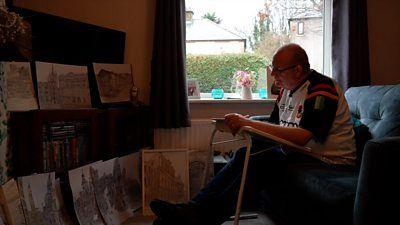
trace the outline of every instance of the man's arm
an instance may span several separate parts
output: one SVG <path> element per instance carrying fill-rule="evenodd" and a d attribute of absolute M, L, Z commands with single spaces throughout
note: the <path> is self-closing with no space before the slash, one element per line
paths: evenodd
<path fill-rule="evenodd" d="M 237 133 L 241 127 L 245 126 L 249 126 L 259 130 L 266 133 L 273 135 L 291 142 L 298 145 L 304 146 L 311 138 L 313 136 L 311 132 L 305 129 L 292 127 L 284 127 L 277 125 L 263 122 L 259 121 L 254 121 L 247 118 L 239 114 L 234 113 L 225 115 L 225 121 L 232 131 L 233 135 Z"/>

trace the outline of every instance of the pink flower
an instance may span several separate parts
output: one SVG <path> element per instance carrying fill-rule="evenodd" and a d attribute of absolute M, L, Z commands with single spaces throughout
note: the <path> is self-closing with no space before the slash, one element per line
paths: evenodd
<path fill-rule="evenodd" d="M 254 84 L 255 76 L 253 71 L 245 71 L 239 70 L 235 72 L 234 79 L 236 79 L 236 83 L 239 85 L 246 87 L 250 87 Z"/>

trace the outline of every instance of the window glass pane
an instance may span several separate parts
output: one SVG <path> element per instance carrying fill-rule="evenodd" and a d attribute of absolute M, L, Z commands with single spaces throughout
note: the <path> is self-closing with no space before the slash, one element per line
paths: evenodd
<path fill-rule="evenodd" d="M 252 91 L 257 93 L 260 88 L 267 87 L 266 66 L 271 63 L 273 54 L 280 46 L 292 42 L 300 44 L 308 53 L 311 67 L 319 72 L 323 72 L 324 54 L 324 0 L 186 0 L 186 32 L 187 74 L 188 78 L 198 80 L 201 93 L 210 93 L 213 88 L 222 88 L 225 93 L 232 93 L 237 92 L 237 81 L 233 77 L 239 70 L 252 71 L 253 79 Z"/>

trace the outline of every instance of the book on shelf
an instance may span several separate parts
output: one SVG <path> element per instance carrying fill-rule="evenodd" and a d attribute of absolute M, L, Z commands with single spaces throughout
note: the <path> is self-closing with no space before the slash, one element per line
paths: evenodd
<path fill-rule="evenodd" d="M 77 122 L 54 122 L 48 123 L 43 126 L 43 164 L 44 172 L 55 171 L 62 171 L 77 167 L 81 164 L 85 162 L 86 154 L 89 148 L 89 138 L 90 126 L 88 122 L 75 121 Z"/>

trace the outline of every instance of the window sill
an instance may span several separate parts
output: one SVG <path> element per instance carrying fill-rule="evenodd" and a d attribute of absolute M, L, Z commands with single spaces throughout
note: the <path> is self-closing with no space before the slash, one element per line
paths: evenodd
<path fill-rule="evenodd" d="M 220 99 L 204 98 L 199 99 L 189 99 L 189 104 L 191 116 L 192 119 L 206 119 L 219 117 L 223 117 L 229 113 L 239 113 L 245 115 L 262 115 L 269 114 L 272 110 L 274 106 L 275 99 L 260 99 L 254 98 L 250 100 L 236 99 Z"/>
<path fill-rule="evenodd" d="M 192 104 L 238 104 L 238 103 L 243 104 L 264 103 L 275 102 L 275 99 L 253 99 L 249 100 L 239 99 L 217 99 L 207 98 L 203 98 L 201 99 L 189 99 L 189 103 Z"/>

